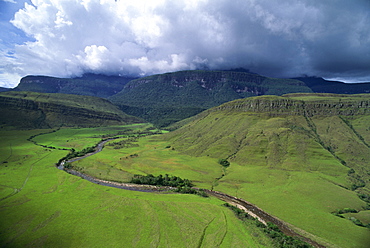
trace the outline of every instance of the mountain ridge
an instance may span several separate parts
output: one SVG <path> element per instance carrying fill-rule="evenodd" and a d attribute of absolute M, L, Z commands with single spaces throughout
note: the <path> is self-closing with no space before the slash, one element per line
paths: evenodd
<path fill-rule="evenodd" d="M 251 73 L 231 71 L 200 71 L 184 71 L 154 75 L 133 80 L 124 86 L 123 90 L 115 95 L 108 98 L 113 103 L 129 114 L 136 115 L 160 126 L 166 126 L 171 123 L 191 116 L 207 109 L 235 99 L 267 94 L 273 94 L 280 95 L 288 93 L 303 92 L 312 92 L 303 82 L 291 79 L 274 79 Z M 166 115 L 155 115 L 155 113 L 166 113 Z"/>
<path fill-rule="evenodd" d="M 73 127 L 87 127 L 111 125 L 115 125 L 144 122 L 144 121 L 136 117 L 130 116 L 121 111 L 107 100 L 100 98 L 88 96 L 79 96 L 55 93 L 42 93 L 13 91 L 0 93 L 0 111 L 2 118 L 2 124 L 4 124 L 20 128 L 51 128 L 64 126 Z"/>
<path fill-rule="evenodd" d="M 44 93 L 58 93 L 82 95 L 94 96 L 103 98 L 107 98 L 117 93 L 122 90 L 124 85 L 131 80 L 136 79 L 130 77 L 108 76 L 103 75 L 99 74 L 84 74 L 83 76 L 74 78 L 62 78 L 46 76 L 38 76 L 32 75 L 26 76 L 21 79 L 19 84 L 12 90 L 17 91 L 30 91 Z"/>

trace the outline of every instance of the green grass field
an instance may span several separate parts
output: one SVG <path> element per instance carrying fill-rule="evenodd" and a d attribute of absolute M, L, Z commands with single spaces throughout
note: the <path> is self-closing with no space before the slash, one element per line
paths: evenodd
<path fill-rule="evenodd" d="M 330 247 L 367 247 L 369 230 L 355 225 L 350 220 L 338 218 L 330 213 L 336 210 L 347 207 L 362 210 L 366 204 L 358 198 L 356 193 L 343 187 L 350 187 L 350 183 L 347 179 L 348 168 L 342 165 L 337 161 L 326 151 L 320 148 L 316 143 L 306 140 L 305 149 L 309 149 L 310 153 L 306 153 L 306 165 L 299 170 L 294 169 L 302 160 L 301 154 L 285 156 L 285 160 L 278 168 L 250 162 L 242 166 L 235 162 L 226 170 L 226 174 L 221 180 L 215 180 L 222 175 L 223 171 L 216 158 L 209 156 L 194 157 L 179 152 L 170 141 L 161 140 L 159 136 L 142 138 L 132 143 L 139 145 L 128 148 L 118 149 L 108 146 L 100 153 L 75 163 L 87 173 L 99 178 L 122 181 L 127 181 L 135 174 L 170 174 L 190 179 L 199 187 L 218 190 L 250 201 L 268 212 L 293 225 L 296 230 Z M 250 151 L 238 151 L 244 154 L 253 154 L 253 161 L 258 160 L 257 154 L 262 152 L 252 148 Z M 297 138 L 287 138 L 281 141 L 288 143 L 287 150 Z M 362 219 L 367 220 L 368 211 L 361 211 Z M 271 122 L 271 126 L 277 126 Z M 218 147 L 221 155 L 222 150 Z"/>
<path fill-rule="evenodd" d="M 357 248 L 367 248 L 370 241 L 370 229 L 353 224 L 354 217 L 366 225 L 370 221 L 368 204 L 359 198 L 358 194 L 369 194 L 370 128 L 367 115 L 357 114 L 346 116 L 331 115 L 325 108 L 321 115 L 303 115 L 298 112 L 289 112 L 292 108 L 283 98 L 265 96 L 258 105 L 261 112 L 250 112 L 252 102 L 247 102 L 248 111 L 242 110 L 242 100 L 226 104 L 227 108 L 213 109 L 195 117 L 181 128 L 167 134 L 142 137 L 135 137 L 131 134 L 150 128 L 148 124 L 107 128 L 63 129 L 53 132 L 42 130 L 1 132 L 0 182 L 0 214 L 4 217 L 0 229 L 1 245 L 14 247 L 35 246 L 81 246 L 85 247 L 120 246 L 124 243 L 132 247 L 274 247 L 271 241 L 253 225 L 242 224 L 219 200 L 190 195 L 148 193 L 127 191 L 96 185 L 56 169 L 54 164 L 69 152 L 47 147 L 82 149 L 96 144 L 104 136 L 117 136 L 121 130 L 119 138 L 108 142 L 102 152 L 73 163 L 73 167 L 97 178 L 123 182 L 128 182 L 134 174 L 168 174 L 190 179 L 197 187 L 217 190 L 246 200 L 288 223 L 298 232 L 328 247 Z M 360 212 L 343 214 L 344 218 L 337 217 L 331 213 L 342 208 L 354 208 Z M 316 101 L 322 97 L 306 95 L 302 97 L 296 94 L 297 100 Z M 283 112 L 268 112 L 276 104 L 287 104 Z M 231 165 L 226 168 L 218 164 L 219 159 L 228 159 Z M 26 139 L 40 133 L 47 133 L 33 137 L 32 142 Z M 327 96 L 328 105 L 334 102 Z M 356 97 L 346 99 L 356 102 Z"/>
<path fill-rule="evenodd" d="M 334 216 L 331 212 L 343 208 L 354 208 L 360 211 L 359 218 L 367 224 L 369 212 L 364 210 L 367 204 L 356 195 L 361 192 L 369 193 L 369 147 L 367 142 L 369 134 L 368 116 L 358 115 L 349 117 L 329 116 L 320 116 L 306 117 L 295 114 L 279 115 L 275 113 L 258 113 L 229 108 L 208 111 L 180 129 L 168 134 L 166 140 L 182 154 L 197 156 L 208 156 L 212 158 L 228 158 L 231 164 L 226 171 L 226 175 L 218 181 L 215 189 L 248 200 L 275 216 L 312 235 L 314 239 L 330 247 L 367 247 L 370 242 L 370 229 L 354 225 L 352 221 Z M 236 104 L 243 101 L 239 99 Z"/>
<path fill-rule="evenodd" d="M 274 247 L 271 242 L 257 227 L 246 225 L 237 219 L 231 211 L 222 206 L 222 202 L 213 198 L 204 198 L 193 195 L 167 194 L 136 192 L 96 185 L 77 177 L 56 169 L 55 164 L 60 158 L 66 155 L 68 151 L 44 148 L 26 140 L 30 137 L 46 130 L 33 130 L 31 131 L 0 131 L 0 152 L 0 243 L 2 247 Z M 81 140 L 78 147 L 90 146 L 96 143 L 95 135 L 105 133 L 92 129 L 72 129 L 63 129 L 56 132 L 35 137 L 38 143 L 59 147 L 71 147 L 71 141 Z M 151 147 L 156 146 L 165 153 L 162 142 Z M 143 141 L 144 151 L 148 145 L 150 141 Z M 166 172 L 166 168 L 157 168 L 157 172 Z M 179 173 L 181 169 L 176 169 L 173 174 Z M 106 148 L 107 153 L 115 151 Z M 110 156 L 102 152 L 104 158 Z M 188 177 L 196 172 L 189 172 Z M 182 164 L 181 159 L 176 163 Z M 162 159 L 164 155 L 157 155 Z"/>

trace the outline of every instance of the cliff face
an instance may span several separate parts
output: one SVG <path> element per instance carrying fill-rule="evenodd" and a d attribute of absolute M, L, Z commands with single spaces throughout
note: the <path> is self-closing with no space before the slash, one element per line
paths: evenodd
<path fill-rule="evenodd" d="M 50 128 L 63 126 L 78 127 L 86 127 L 108 125 L 116 125 L 141 122 L 141 120 L 135 117 L 127 115 L 108 102 L 102 99 L 84 96 L 82 101 L 78 101 L 79 96 L 61 95 L 54 95 L 57 99 L 53 99 L 53 94 L 49 94 L 22 92 L 9 92 L 0 94 L 0 104 L 1 124 L 5 124 L 22 128 Z"/>
<path fill-rule="evenodd" d="M 210 90 L 214 89 L 218 84 L 223 83 L 228 81 L 237 82 L 248 82 L 252 84 L 259 85 L 262 83 L 265 77 L 256 74 L 235 72 L 214 71 L 210 72 L 202 71 L 181 71 L 183 72 L 169 73 L 157 75 L 135 80 L 124 87 L 127 89 L 128 88 L 132 89 L 137 87 L 140 85 L 150 83 L 154 81 L 166 82 L 175 87 L 179 87 L 180 88 L 186 86 L 187 83 L 192 82 L 197 82 L 201 87 L 205 89 Z M 235 83 L 235 90 L 245 90 L 243 89 L 239 89 Z"/>
<path fill-rule="evenodd" d="M 243 72 L 221 71 L 180 71 L 180 72 L 161 74 L 147 77 L 135 80 L 133 80 L 124 87 L 124 90 L 130 89 L 134 89 L 142 85 L 156 82 L 160 82 L 164 84 L 168 87 L 169 86 L 180 88 L 185 87 L 191 82 L 195 82 L 205 90 L 218 90 L 222 84 L 228 83 L 231 90 L 237 93 L 241 93 L 248 92 L 255 96 L 259 95 L 263 95 L 273 88 L 275 84 L 281 84 L 278 86 L 285 86 L 285 93 L 290 93 L 289 86 L 294 87 L 300 87 L 300 90 L 291 92 L 311 92 L 309 88 L 302 82 L 298 80 L 288 79 L 275 79 L 269 78 L 255 74 Z"/>
<path fill-rule="evenodd" d="M 17 91 L 30 91 L 44 93 L 56 93 L 71 94 L 82 95 L 95 96 L 99 97 L 106 98 L 115 94 L 122 90 L 125 84 L 135 78 L 129 78 L 114 76 L 107 76 L 101 75 L 89 74 L 79 78 L 60 78 L 44 76 L 27 76 L 21 79 L 19 85 L 14 89 Z"/>

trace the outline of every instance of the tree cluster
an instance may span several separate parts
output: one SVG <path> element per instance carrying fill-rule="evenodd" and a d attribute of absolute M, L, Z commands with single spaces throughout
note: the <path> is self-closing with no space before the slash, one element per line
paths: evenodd
<path fill-rule="evenodd" d="M 95 147 L 87 147 L 80 151 L 76 151 L 76 150 L 72 148 L 70 153 L 64 158 L 62 159 L 68 160 L 73 159 L 71 158 L 81 157 L 89 153 L 91 153 L 95 151 Z"/>
<path fill-rule="evenodd" d="M 155 176 L 151 174 L 145 175 L 139 175 L 135 174 L 133 178 L 131 179 L 130 183 L 140 184 L 155 185 L 160 186 L 181 187 L 192 187 L 193 185 L 190 180 L 181 178 L 176 176 L 169 176 L 167 173 L 164 177 L 163 175 Z"/>
<path fill-rule="evenodd" d="M 225 167 L 227 167 L 231 164 L 230 163 L 227 159 L 219 159 L 218 163 L 219 161 L 219 165 L 220 164 Z"/>
<path fill-rule="evenodd" d="M 139 184 L 143 184 L 161 186 L 166 186 L 175 187 L 174 191 L 179 193 L 188 194 L 195 194 L 204 197 L 208 197 L 208 195 L 202 189 L 198 189 L 192 188 L 193 186 L 192 182 L 190 180 L 181 178 L 176 176 L 171 176 L 167 174 L 164 175 L 154 176 L 151 174 L 145 175 L 147 176 L 141 175 L 137 175 L 137 174 L 131 179 L 131 183 Z"/>

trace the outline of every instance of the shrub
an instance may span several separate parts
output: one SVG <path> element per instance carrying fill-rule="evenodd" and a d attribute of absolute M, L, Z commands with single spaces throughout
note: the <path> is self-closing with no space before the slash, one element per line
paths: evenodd
<path fill-rule="evenodd" d="M 219 159 L 218 163 L 225 167 L 228 167 L 230 164 L 229 160 L 228 162 L 227 159 Z"/>

